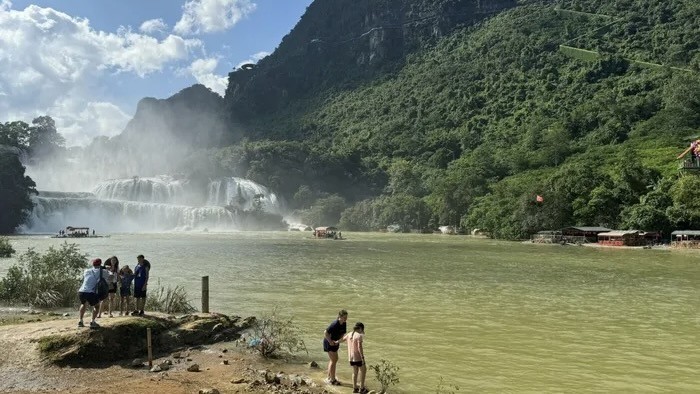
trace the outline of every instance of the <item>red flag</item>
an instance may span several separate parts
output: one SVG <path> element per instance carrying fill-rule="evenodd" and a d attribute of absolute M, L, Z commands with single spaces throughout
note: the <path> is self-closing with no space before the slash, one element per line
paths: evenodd
<path fill-rule="evenodd" d="M 536 202 L 539 202 L 540 203 L 544 201 L 544 198 L 540 195 L 536 195 Z"/>

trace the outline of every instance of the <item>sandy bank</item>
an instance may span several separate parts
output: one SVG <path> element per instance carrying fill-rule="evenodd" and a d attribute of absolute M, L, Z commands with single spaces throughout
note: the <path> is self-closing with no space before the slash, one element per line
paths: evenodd
<path fill-rule="evenodd" d="M 198 393 L 201 389 L 214 388 L 221 393 L 350 393 L 352 388 L 323 385 L 324 371 L 320 368 L 311 368 L 304 359 L 289 361 L 263 359 L 234 341 L 213 341 L 216 334 L 208 335 L 212 331 L 225 332 L 221 327 L 213 330 L 212 324 L 221 324 L 220 318 L 210 319 L 205 316 L 174 323 L 167 323 L 172 317 L 157 314 L 146 318 L 132 317 L 99 318 L 101 329 L 78 328 L 74 313 L 72 317 L 52 316 L 52 320 L 0 325 L 0 392 L 29 393 L 46 392 L 95 393 L 129 392 L 134 393 Z M 145 326 L 160 327 L 153 365 L 163 365 L 162 371 L 151 372 L 145 364 L 139 368 L 132 367 L 132 354 L 122 358 L 119 353 L 126 354 L 132 351 L 139 353 L 145 361 L 147 352 L 140 342 L 133 338 L 134 347 L 110 346 L 114 334 L 134 331 L 145 339 Z M 206 335 L 189 332 L 187 341 L 195 339 L 210 345 L 186 344 L 176 334 L 198 325 Z M 97 341 L 108 341 L 106 347 L 97 347 Z M 196 363 L 198 372 L 190 371 Z"/>

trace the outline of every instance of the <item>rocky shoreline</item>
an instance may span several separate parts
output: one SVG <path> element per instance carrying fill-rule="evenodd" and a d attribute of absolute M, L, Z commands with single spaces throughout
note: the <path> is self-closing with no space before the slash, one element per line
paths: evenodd
<path fill-rule="evenodd" d="M 75 316 L 65 316 L 59 313 L 23 312 L 7 321 L 7 314 L 0 315 L 0 351 L 4 356 L 0 361 L 0 392 L 32 393 L 37 392 L 107 393 L 126 389 L 135 394 L 158 392 L 177 393 L 283 393 L 294 394 L 349 393 L 353 390 L 348 386 L 330 386 L 323 383 L 324 371 L 313 361 L 299 359 L 283 360 L 264 359 L 249 349 L 240 339 L 256 318 L 231 317 L 219 314 L 196 314 L 177 317 L 159 314 L 142 317 L 121 317 L 101 319 L 99 329 L 77 328 Z M 147 361 L 146 328 L 151 328 L 154 357 L 150 368 Z M 97 375 L 99 384 L 95 384 Z"/>

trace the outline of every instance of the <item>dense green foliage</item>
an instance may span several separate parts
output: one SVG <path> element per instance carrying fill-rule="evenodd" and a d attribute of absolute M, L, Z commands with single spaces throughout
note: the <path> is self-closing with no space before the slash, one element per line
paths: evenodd
<path fill-rule="evenodd" d="M 19 264 L 11 266 L 6 275 L 0 282 L 0 300 L 11 303 L 16 303 L 40 307 L 68 307 L 77 304 L 77 292 L 81 283 L 81 273 L 88 267 L 86 256 L 80 253 L 77 245 L 65 243 L 59 248 L 50 247 L 43 255 L 31 249 L 19 256 Z"/>
<path fill-rule="evenodd" d="M 521 238 L 539 230 L 577 224 L 657 230 L 700 225 L 688 196 L 693 181 L 677 177 L 675 157 L 700 128 L 700 50 L 696 33 L 700 30 L 700 9 L 695 1 L 677 0 L 661 4 L 651 0 L 572 0 L 560 2 L 558 7 L 578 12 L 569 12 L 535 2 L 501 13 L 488 21 L 463 29 L 408 57 L 402 70 L 346 90 L 326 89 L 319 83 L 313 97 L 294 101 L 282 111 L 260 114 L 249 125 L 254 136 L 268 136 L 275 139 L 251 141 L 221 153 L 223 163 L 239 160 L 228 168 L 279 190 L 298 208 L 318 211 L 306 217 L 312 225 L 334 225 L 335 214 L 323 214 L 331 197 L 335 207 L 344 199 L 349 208 L 342 213 L 342 227 L 360 230 L 381 228 L 391 223 L 416 229 L 447 224 L 486 229 L 496 237 Z M 564 44 L 597 51 L 601 55 L 586 61 L 568 56 L 558 48 Z M 689 71 L 639 65 L 628 59 L 680 67 Z M 543 195 L 544 203 L 536 204 L 535 195 Z"/>
<path fill-rule="evenodd" d="M 12 246 L 9 241 L 10 240 L 6 237 L 0 237 L 0 257 L 2 257 L 7 258 L 12 256 L 15 252 L 14 248 Z"/>
<path fill-rule="evenodd" d="M 34 119 L 31 125 L 21 121 L 0 123 L 0 234 L 12 233 L 20 225 L 25 221 L 33 206 L 31 195 L 36 193 L 34 180 L 25 175 L 25 168 L 20 160 L 20 156 L 24 156 L 29 161 L 42 160 L 64 151 L 65 139 L 57 131 L 54 120 L 48 116 L 42 116 Z"/>
<path fill-rule="evenodd" d="M 31 195 L 36 193 L 34 180 L 25 175 L 25 168 L 20 161 L 19 157 L 19 153 L 16 148 L 9 148 L 0 144 L 0 234 L 6 234 L 14 232 L 16 227 L 23 223 L 26 218 L 33 207 L 31 199 Z"/>
<path fill-rule="evenodd" d="M 159 126 L 171 130 L 170 138 L 186 143 L 149 165 L 201 181 L 224 176 L 242 176 L 265 185 L 284 197 L 300 219 L 311 226 L 339 224 L 351 230 L 375 230 L 394 224 L 404 230 L 451 225 L 487 230 L 493 237 L 524 238 L 537 231 L 572 225 L 593 225 L 651 230 L 700 227 L 700 206 L 694 202 L 699 181 L 693 175 L 679 176 L 675 158 L 700 130 L 700 5 L 696 0 L 562 0 L 555 2 L 498 0 L 314 1 L 300 22 L 273 53 L 250 70 L 232 71 L 224 100 L 198 85 L 166 100 L 145 99 L 127 131 L 107 144 L 114 150 L 120 142 L 129 156 L 140 142 L 149 153 L 165 136 L 141 132 Z M 51 123 L 41 117 L 30 127 L 20 122 L 2 125 L 0 142 L 34 152 L 44 145 L 32 143 L 32 130 L 51 130 Z M 265 217 L 272 227 L 280 223 L 279 217 Z M 118 154 L 109 157 L 123 162 Z"/>

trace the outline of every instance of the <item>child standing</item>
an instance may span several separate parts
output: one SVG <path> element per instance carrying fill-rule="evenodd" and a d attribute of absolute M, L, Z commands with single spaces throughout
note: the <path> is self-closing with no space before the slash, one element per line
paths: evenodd
<path fill-rule="evenodd" d="M 366 366 L 363 347 L 364 331 L 364 324 L 358 321 L 353 328 L 353 332 L 344 335 L 341 341 L 346 341 L 348 345 L 348 352 L 350 364 L 353 369 L 353 373 L 352 377 L 353 383 L 353 393 L 360 393 L 364 394 L 369 392 L 368 391 L 365 386 L 366 374 Z M 359 375 L 360 386 L 358 387 L 358 371 Z"/>
<path fill-rule="evenodd" d="M 119 316 L 126 314 L 128 314 L 130 308 L 131 288 L 131 284 L 134 279 L 134 275 L 133 272 L 127 264 L 119 271 L 120 277 L 120 309 Z"/>

